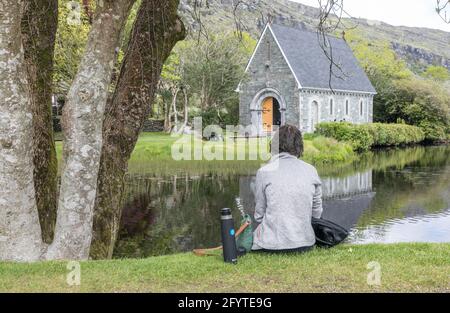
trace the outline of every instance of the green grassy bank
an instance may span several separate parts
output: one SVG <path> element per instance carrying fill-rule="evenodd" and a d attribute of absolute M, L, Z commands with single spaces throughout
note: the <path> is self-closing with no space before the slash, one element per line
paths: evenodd
<path fill-rule="evenodd" d="M 319 249 L 300 255 L 284 255 L 250 254 L 240 258 L 237 265 L 224 264 L 220 257 L 199 257 L 189 253 L 140 259 L 133 259 L 81 262 L 81 284 L 77 286 L 70 286 L 65 282 L 69 271 L 66 262 L 46 262 L 31 264 L 0 263 L 0 292 L 7 292 L 123 292 L 127 291 L 144 292 L 355 292 L 359 291 L 370 292 L 450 292 L 450 244 L 401 244 L 379 245 L 343 245 L 329 250 Z M 381 286 L 367 285 L 367 275 L 374 269 L 367 269 L 368 263 L 373 261 L 378 262 L 381 268 Z"/>
<path fill-rule="evenodd" d="M 251 150 L 250 146 L 254 147 L 257 143 L 257 139 L 251 139 L 247 141 L 244 139 L 237 139 L 235 143 L 231 141 L 227 143 L 219 142 L 207 142 L 199 140 L 195 141 L 190 138 L 192 145 L 191 160 L 174 160 L 172 157 L 172 147 L 177 141 L 179 144 L 180 137 L 175 137 L 165 133 L 142 133 L 140 136 L 129 162 L 129 172 L 132 174 L 158 174 L 191 173 L 199 174 L 208 173 L 221 173 L 244 174 L 253 173 L 265 161 L 257 151 Z M 304 140 L 304 160 L 315 165 L 324 165 L 345 164 L 354 160 L 357 157 L 350 144 L 341 142 L 331 138 L 319 137 L 310 137 Z M 206 160 L 204 156 L 202 160 L 194 160 L 193 155 L 194 147 L 207 151 L 216 155 L 222 155 L 222 160 Z M 62 155 L 62 142 L 58 141 L 56 145 L 58 156 Z M 233 160 L 227 160 L 227 153 L 232 149 Z M 238 159 L 238 151 L 244 151 L 244 159 Z M 185 139 L 190 137 L 184 136 Z"/>

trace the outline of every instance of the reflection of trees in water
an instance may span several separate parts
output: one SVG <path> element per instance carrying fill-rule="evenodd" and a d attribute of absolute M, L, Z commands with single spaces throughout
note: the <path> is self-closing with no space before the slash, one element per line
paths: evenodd
<path fill-rule="evenodd" d="M 449 193 L 450 185 L 450 174 L 449 157 L 450 147 L 430 147 L 426 149 L 426 153 L 419 159 L 402 167 L 397 166 L 393 167 L 389 167 L 383 170 L 375 170 L 373 173 L 373 184 L 376 195 L 369 209 L 365 211 L 359 220 L 358 226 L 362 227 L 372 224 L 379 224 L 391 219 L 408 217 L 441 212 L 448 209 L 450 204 L 450 197 Z"/>
<path fill-rule="evenodd" d="M 368 170 L 382 170 L 393 167 L 400 169 L 408 165 L 428 157 L 428 149 L 422 146 L 413 146 L 415 147 L 388 149 L 366 152 L 359 157 L 359 159 L 352 163 L 342 166 L 331 165 L 318 168 L 319 174 L 323 177 L 344 177 L 361 172 L 364 172 Z"/>
<path fill-rule="evenodd" d="M 174 176 L 166 178 L 144 177 L 128 177 L 127 189 L 120 233 L 115 251 L 115 257 L 142 257 L 190 250 L 196 247 L 205 247 L 214 246 L 220 243 L 220 209 L 224 207 L 234 207 L 234 200 L 239 188 L 238 176 L 223 177 L 215 175 L 203 175 L 201 176 Z"/>
<path fill-rule="evenodd" d="M 150 204 L 150 196 L 144 193 L 138 195 L 124 205 L 121 218 L 120 228 L 123 234 L 125 234 L 128 236 L 132 236 L 143 231 L 150 225 L 154 223 L 155 219 L 154 215 L 155 211 L 151 209 Z"/>
<path fill-rule="evenodd" d="M 246 177 L 233 175 L 200 175 L 196 176 L 182 175 L 168 177 L 128 176 L 121 228 L 115 251 L 115 257 L 142 257 L 190 250 L 199 247 L 211 247 L 220 243 L 220 217 L 219 210 L 224 207 L 235 207 L 235 196 L 240 195 L 247 212 L 253 213 L 253 201 L 247 201 L 238 187 L 248 181 L 248 187 L 244 191 L 250 193 L 251 176 Z M 339 170 L 334 169 L 333 176 L 344 178 L 353 174 L 367 171 L 373 168 L 373 185 L 376 195 L 366 210 L 354 220 L 358 220 L 358 226 L 363 227 L 370 224 L 381 224 L 390 219 L 441 211 L 448 207 L 450 179 L 449 158 L 450 147 L 415 147 L 371 152 L 363 156 L 359 162 Z M 237 225 L 239 214 L 235 209 L 234 214 Z M 345 188 L 346 180 L 341 178 L 342 188 Z"/>

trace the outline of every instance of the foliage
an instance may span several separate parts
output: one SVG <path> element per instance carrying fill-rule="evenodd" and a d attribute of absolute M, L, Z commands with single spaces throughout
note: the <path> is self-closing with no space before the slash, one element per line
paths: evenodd
<path fill-rule="evenodd" d="M 330 164 L 338 164 L 347 163 L 355 160 L 356 156 L 353 150 L 351 145 L 345 142 L 339 142 L 334 139 L 321 136 L 317 136 L 310 141 L 304 139 L 305 150 L 304 155 L 302 159 L 314 165 L 319 166 Z"/>
<path fill-rule="evenodd" d="M 405 62 L 397 58 L 396 54 L 391 48 L 389 42 L 380 41 L 370 42 L 356 31 L 351 31 L 346 34 L 346 39 L 353 51 L 361 66 L 365 71 L 371 82 L 377 92 L 373 100 L 374 108 L 374 121 L 387 122 L 386 118 L 388 109 L 387 104 L 394 92 L 393 87 L 393 81 L 400 79 L 410 79 L 414 74 L 408 69 Z"/>
<path fill-rule="evenodd" d="M 177 83 L 182 79 L 180 69 L 180 57 L 177 53 L 172 52 L 169 56 L 164 65 L 163 64 L 163 69 L 161 73 L 161 79 L 164 81 L 172 81 L 175 83 Z"/>
<path fill-rule="evenodd" d="M 65 96 L 66 95 L 74 77 L 77 72 L 79 64 L 85 48 L 90 28 L 89 19 L 82 7 L 80 1 L 80 6 L 71 6 L 75 1 L 67 0 L 59 0 L 58 16 L 58 29 L 56 37 L 55 52 L 55 71 L 53 80 L 55 88 L 55 93 Z M 130 11 L 125 27 L 121 37 L 120 48 L 117 61 L 115 65 L 115 73 L 119 71 L 120 65 L 123 59 L 126 48 L 141 0 L 137 0 Z M 95 11 L 95 1 L 91 1 L 92 11 Z M 77 18 L 78 11 L 80 19 Z"/>
<path fill-rule="evenodd" d="M 414 126 L 403 124 L 384 124 L 380 123 L 364 124 L 359 125 L 341 122 L 328 122 L 326 123 L 320 123 L 317 127 L 317 133 L 327 137 L 335 138 L 340 141 L 345 141 L 350 142 L 356 151 L 366 151 L 373 147 L 386 146 L 395 146 L 419 143 L 425 139 L 425 135 L 421 128 Z"/>
<path fill-rule="evenodd" d="M 426 78 L 427 78 L 438 81 L 446 81 L 450 79 L 450 73 L 448 69 L 442 66 L 440 66 L 430 65 L 425 71 L 422 75 Z"/>
<path fill-rule="evenodd" d="M 121 51 L 125 51 L 127 47 L 129 39 L 130 39 L 133 26 L 137 16 L 137 13 L 141 5 L 142 1 L 143 0 L 136 0 L 131 9 L 125 25 L 121 39 Z"/>
<path fill-rule="evenodd" d="M 214 124 L 223 126 L 238 124 L 238 95 L 235 90 L 239 82 L 243 77 L 245 65 L 256 43 L 249 34 L 243 33 L 241 37 L 234 33 L 217 33 L 205 38 L 191 39 L 181 42 L 176 46 L 172 55 L 164 66 L 162 76 L 168 86 L 175 84 L 186 86 L 189 96 L 190 116 L 202 116 L 204 126 Z M 166 86 L 159 90 L 158 98 L 155 104 L 154 112 L 163 112 L 164 102 L 170 102 L 172 97 Z M 181 96 L 176 104 L 181 106 L 183 100 Z"/>
<path fill-rule="evenodd" d="M 78 8 L 72 8 L 71 3 L 74 1 L 64 0 L 59 0 L 59 6 L 58 29 L 56 36 L 55 51 L 54 57 L 55 61 L 54 77 L 53 80 L 55 88 L 55 93 L 63 95 L 67 94 L 73 79 L 77 72 L 79 64 L 83 55 L 90 27 L 87 16 L 85 15 L 84 10 L 81 10 L 81 15 L 79 20 L 76 19 L 72 21 L 71 18 Z"/>
<path fill-rule="evenodd" d="M 449 112 L 450 94 L 447 88 L 443 85 L 443 81 L 448 80 L 449 76 L 448 70 L 440 66 L 429 66 L 426 71 L 421 75 L 428 79 L 421 78 L 415 75 L 407 68 L 406 63 L 396 57 L 395 53 L 386 42 L 375 42 L 371 43 L 355 31 L 347 33 L 346 38 L 363 68 L 377 91 L 374 100 L 374 121 L 389 123 L 403 122 L 420 127 L 425 131 L 426 140 L 431 141 L 444 140 L 448 136 L 450 120 Z"/>
<path fill-rule="evenodd" d="M 412 77 L 412 72 L 407 67 L 405 62 L 397 57 L 395 53 L 391 48 L 389 42 L 383 41 L 370 42 L 363 37 L 355 30 L 346 33 L 345 38 L 354 52 L 355 57 L 359 60 L 360 64 L 373 83 L 379 87 L 379 85 L 395 79 L 404 79 Z"/>
<path fill-rule="evenodd" d="M 420 128 L 413 126 L 402 124 L 390 124 L 374 123 L 372 124 L 368 124 L 361 126 L 366 129 L 367 129 L 373 141 L 372 146 L 394 146 L 412 144 L 418 143 L 422 142 L 425 138 L 424 133 Z"/>
<path fill-rule="evenodd" d="M 394 85 L 396 93 L 392 95 L 392 103 L 389 102 L 390 114 L 405 121 L 406 123 L 420 126 L 424 130 L 428 141 L 444 140 L 449 132 L 450 122 L 450 94 L 443 88 L 434 82 L 429 80 L 412 79 L 414 80 L 402 80 L 396 81 Z"/>
<path fill-rule="evenodd" d="M 321 123 L 316 126 L 316 133 L 317 133 L 326 137 L 334 138 L 339 141 L 343 141 L 351 143 L 354 150 L 359 151 L 368 151 L 373 144 L 373 139 L 371 135 L 367 129 L 354 124 L 349 123 L 345 122 L 327 122 L 325 123 Z"/>

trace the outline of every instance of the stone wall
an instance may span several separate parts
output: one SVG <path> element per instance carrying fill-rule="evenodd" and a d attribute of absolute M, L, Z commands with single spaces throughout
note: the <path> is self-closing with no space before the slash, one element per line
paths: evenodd
<path fill-rule="evenodd" d="M 302 90 L 300 93 L 300 114 L 301 118 L 300 123 L 300 129 L 304 132 L 313 132 L 313 103 L 315 100 L 318 104 L 318 122 L 337 121 L 345 121 L 357 124 L 365 123 L 373 121 L 373 95 L 345 92 L 335 92 L 334 94 L 330 91 Z M 330 99 L 333 99 L 333 111 L 330 107 Z M 361 112 L 360 104 L 361 100 L 363 104 L 362 110 Z M 346 109 L 346 101 L 348 101 L 348 112 Z"/>
<path fill-rule="evenodd" d="M 60 132 L 62 132 L 61 117 L 59 116 L 53 116 L 52 120 L 53 126 L 53 131 L 57 133 Z"/>
<path fill-rule="evenodd" d="M 164 120 L 161 120 L 147 119 L 144 123 L 142 131 L 145 132 L 160 132 L 164 131 Z"/>

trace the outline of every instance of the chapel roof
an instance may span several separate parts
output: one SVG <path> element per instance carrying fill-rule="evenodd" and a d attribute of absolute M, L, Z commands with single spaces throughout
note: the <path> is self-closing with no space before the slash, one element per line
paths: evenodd
<path fill-rule="evenodd" d="M 267 26 L 272 32 L 283 53 L 301 88 L 322 89 L 330 89 L 329 78 L 330 80 L 330 60 L 325 54 L 319 43 L 319 38 L 316 32 L 309 31 L 275 24 L 271 24 Z M 331 74 L 331 87 L 335 90 L 376 93 L 376 91 L 345 40 L 332 36 L 326 36 L 331 44 L 334 63 L 339 64 L 341 71 L 334 64 L 334 71 L 339 77 Z"/>

